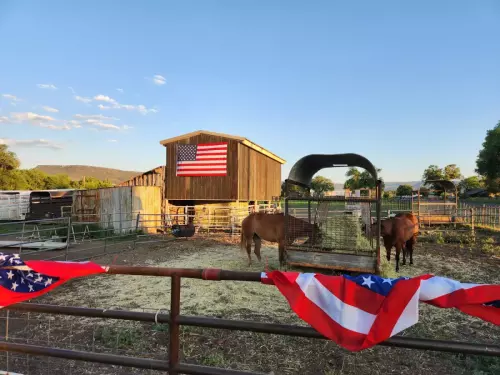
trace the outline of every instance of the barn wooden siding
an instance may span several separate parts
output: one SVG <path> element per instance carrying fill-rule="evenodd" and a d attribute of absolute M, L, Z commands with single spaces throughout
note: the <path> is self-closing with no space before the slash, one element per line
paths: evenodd
<path fill-rule="evenodd" d="M 222 137 L 205 134 L 201 134 L 191 137 L 182 139 L 174 143 L 166 145 L 167 151 L 165 178 L 166 199 L 171 200 L 215 200 L 232 201 L 238 199 L 238 141 Z M 217 142 L 228 142 L 227 167 L 227 176 L 220 176 L 180 177 L 176 176 L 177 144 L 219 143 Z"/>
<path fill-rule="evenodd" d="M 281 164 L 265 155 L 250 148 L 240 143 L 238 145 L 238 172 L 239 178 L 238 199 L 244 201 L 271 201 L 273 196 L 280 196 L 281 192 Z"/>
<path fill-rule="evenodd" d="M 223 201 L 271 201 L 274 196 L 279 196 L 281 191 L 281 163 L 243 144 L 237 139 L 229 138 L 222 135 L 205 134 L 201 133 L 173 142 L 166 145 L 165 196 L 168 201 L 184 200 Z M 176 176 L 177 144 L 219 143 L 220 142 L 228 142 L 227 169 L 227 176 L 182 177 Z"/>
<path fill-rule="evenodd" d="M 165 166 L 160 166 L 136 176 L 132 177 L 132 178 L 117 185 L 118 186 L 156 186 L 160 187 L 164 185 L 165 173 Z"/>
<path fill-rule="evenodd" d="M 156 233 L 156 228 L 160 228 L 161 222 L 162 205 L 163 201 L 161 191 L 161 187 L 153 186 L 139 186 L 129 187 L 124 186 L 109 188 L 93 189 L 75 192 L 72 210 L 74 221 L 86 223 L 99 223 L 102 227 L 107 228 L 112 227 L 116 233 L 126 233 L 135 230 L 137 222 L 137 214 L 141 214 L 139 225 L 140 229 L 147 233 Z"/>

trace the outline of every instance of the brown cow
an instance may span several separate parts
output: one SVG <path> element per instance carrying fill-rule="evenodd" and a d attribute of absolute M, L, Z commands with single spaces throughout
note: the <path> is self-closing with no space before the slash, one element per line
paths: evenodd
<path fill-rule="evenodd" d="M 406 265 L 406 254 L 409 253 L 410 265 L 413 265 L 413 250 L 419 230 L 417 217 L 410 213 L 399 213 L 394 217 L 387 219 L 381 220 L 381 233 L 386 251 L 387 260 L 390 261 L 390 255 L 392 247 L 396 246 L 396 272 L 399 272 L 399 261 L 401 249 L 403 251 L 403 258 L 402 265 Z M 375 227 L 376 223 L 373 224 Z"/>
<path fill-rule="evenodd" d="M 284 265 L 285 233 L 285 215 L 282 213 L 275 213 L 271 214 L 260 212 L 252 213 L 242 221 L 241 236 L 240 245 L 242 249 L 246 248 L 249 264 L 251 266 L 251 249 L 252 239 L 255 244 L 254 252 L 260 262 L 261 260 L 260 250 L 261 246 L 261 240 L 278 243 L 279 251 L 279 258 L 280 266 Z M 304 220 L 296 218 L 292 216 L 287 216 L 288 220 L 288 244 L 291 244 L 296 238 L 303 237 L 308 237 L 308 241 L 315 243 L 321 240 L 321 233 L 317 224 L 311 224 Z"/>

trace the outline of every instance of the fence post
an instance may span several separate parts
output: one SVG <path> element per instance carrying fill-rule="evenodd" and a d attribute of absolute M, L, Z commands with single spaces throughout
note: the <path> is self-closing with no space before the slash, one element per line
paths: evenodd
<path fill-rule="evenodd" d="M 474 234 L 475 227 L 474 229 L 474 213 L 475 215 L 474 208 L 472 207 L 470 208 L 471 222 L 471 227 Z"/>
<path fill-rule="evenodd" d="M 136 244 L 138 236 L 138 230 L 140 219 L 140 211 L 137 215 L 136 221 L 135 232 L 135 238 L 133 244 L 133 249 L 137 248 L 136 247 Z"/>
<path fill-rule="evenodd" d="M 177 273 L 171 276 L 171 306 L 170 311 L 169 344 L 169 368 L 170 366 L 169 375 L 178 375 L 179 356 L 180 348 L 179 336 L 180 332 L 178 320 L 178 317 L 180 313 L 180 308 L 181 278 Z"/>
<path fill-rule="evenodd" d="M 68 259 L 69 247 L 71 233 L 72 223 L 71 216 L 69 216 L 68 219 L 67 233 L 66 244 L 65 257 L 65 261 L 69 260 Z"/>

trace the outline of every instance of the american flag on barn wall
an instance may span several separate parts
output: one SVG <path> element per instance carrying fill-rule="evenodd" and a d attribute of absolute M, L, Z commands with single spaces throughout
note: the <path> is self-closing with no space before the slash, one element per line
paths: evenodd
<path fill-rule="evenodd" d="M 220 143 L 186 144 L 177 144 L 177 155 L 176 176 L 227 176 L 227 154 L 228 142 L 222 142 Z"/>

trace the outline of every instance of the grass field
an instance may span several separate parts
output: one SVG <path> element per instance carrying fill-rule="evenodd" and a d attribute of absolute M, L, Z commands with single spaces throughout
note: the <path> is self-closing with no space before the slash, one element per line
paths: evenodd
<path fill-rule="evenodd" d="M 185 327 L 182 331 L 182 359 L 187 362 L 245 370 L 259 371 L 269 374 L 308 374 L 341 375 L 395 374 L 486 375 L 500 373 L 500 359 L 423 351 L 378 347 L 358 353 L 351 353 L 328 341 L 232 331 Z M 36 314 L 22 314 L 11 312 L 10 339 L 19 342 L 39 343 L 60 347 L 162 359 L 166 358 L 168 346 L 168 327 L 163 325 L 88 318 L 60 317 L 48 319 Z M 290 309 L 285 299 L 273 286 L 240 282 L 210 282 L 186 279 L 182 283 L 181 314 L 206 315 L 226 318 L 297 324 L 304 324 Z M 35 302 L 106 308 L 122 308 L 152 311 L 168 311 L 169 305 L 170 279 L 138 276 L 107 275 L 73 281 L 40 298 Z M 276 246 L 265 245 L 262 250 L 263 264 L 254 261 L 251 268 L 247 267 L 246 254 L 241 252 L 236 243 L 194 239 L 144 246 L 115 258 L 111 256 L 100 259 L 103 264 L 153 265 L 185 268 L 215 267 L 224 269 L 260 271 L 278 266 Z M 411 276 L 430 273 L 469 282 L 500 283 L 500 260 L 497 246 L 489 233 L 477 239 L 476 243 L 467 243 L 463 240 L 448 244 L 433 238 L 419 240 L 414 255 L 414 266 L 401 266 L 401 275 Z M 500 328 L 452 309 L 441 309 L 421 304 L 420 322 L 402 333 L 407 336 L 472 342 L 498 343 Z M 113 375 L 136 374 L 159 374 L 158 372 L 52 359 L 47 361 L 32 357 L 10 354 L 10 370 L 27 375 L 62 374 L 106 374 Z M 0 357 L 0 368 L 5 369 L 5 357 Z"/>

